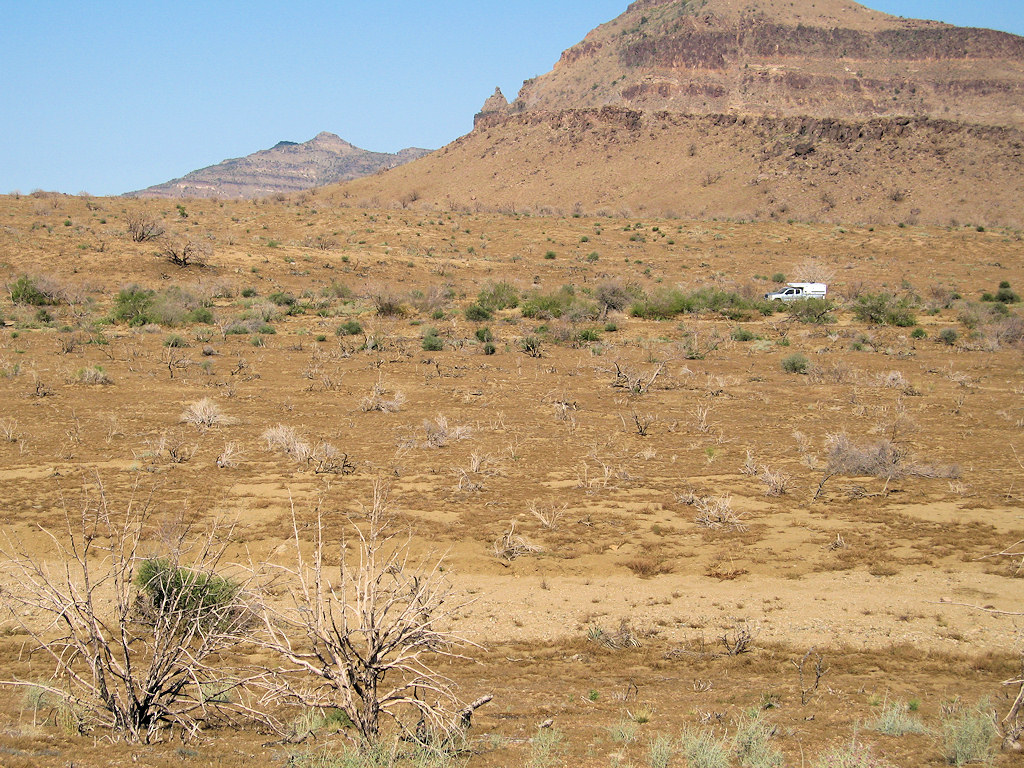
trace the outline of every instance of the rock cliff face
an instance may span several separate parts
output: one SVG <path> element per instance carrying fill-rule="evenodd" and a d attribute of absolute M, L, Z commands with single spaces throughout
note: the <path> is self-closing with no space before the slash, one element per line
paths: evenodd
<path fill-rule="evenodd" d="M 777 116 L 804 115 L 857 119 L 879 116 L 930 116 L 967 122 L 1024 127 L 1024 38 L 1011 34 L 887 16 L 846 0 L 759 0 L 753 3 L 736 0 L 646 0 L 632 4 L 623 15 L 591 32 L 582 42 L 564 52 L 551 73 L 526 83 L 511 108 L 516 111 L 618 105 L 642 109 L 665 109 L 693 114 L 731 112 Z"/>
<path fill-rule="evenodd" d="M 371 152 L 356 147 L 333 134 L 322 132 L 308 142 L 300 143 L 283 141 L 271 148 L 240 158 L 231 159 L 190 173 L 181 178 L 129 194 L 133 196 L 181 198 L 186 197 L 228 198 L 251 198 L 280 193 L 289 193 L 357 178 L 406 163 L 428 154 L 430 150 L 410 148 L 394 154 Z"/>

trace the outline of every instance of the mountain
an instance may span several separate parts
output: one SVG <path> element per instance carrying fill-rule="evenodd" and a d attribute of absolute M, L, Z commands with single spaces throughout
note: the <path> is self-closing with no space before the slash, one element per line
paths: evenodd
<path fill-rule="evenodd" d="M 475 118 L 474 131 L 428 157 L 384 175 L 348 183 L 345 196 L 388 203 L 415 198 L 420 205 L 503 210 L 790 219 L 885 223 L 1024 225 L 1024 38 L 1006 33 L 889 16 L 846 0 L 641 0 L 564 52 L 550 73 L 526 82 L 511 104 L 496 90 Z"/>
<path fill-rule="evenodd" d="M 413 148 L 404 149 L 394 154 L 367 151 L 354 146 L 331 133 L 323 132 L 305 143 L 282 141 L 271 148 L 240 158 L 229 159 L 215 165 L 194 171 L 178 179 L 130 193 L 131 196 L 176 198 L 193 197 L 222 198 L 252 198 L 278 193 L 289 193 L 354 179 L 401 165 L 429 154 L 430 150 Z"/>
<path fill-rule="evenodd" d="M 694 114 L 733 113 L 784 117 L 793 115 L 849 119 L 909 116 L 1024 128 L 1024 38 L 1007 33 L 888 16 L 847 0 L 678 0 L 671 2 L 644 1 L 633 3 L 623 15 L 589 33 L 583 41 L 564 52 L 550 74 L 526 83 L 510 110 L 554 110 L 611 105 L 647 111 L 664 110 Z"/>

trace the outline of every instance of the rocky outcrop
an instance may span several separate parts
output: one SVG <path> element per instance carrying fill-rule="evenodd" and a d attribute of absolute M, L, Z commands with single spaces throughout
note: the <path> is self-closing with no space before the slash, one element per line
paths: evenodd
<path fill-rule="evenodd" d="M 509 104 L 502 92 L 500 87 L 496 87 L 494 92 L 484 103 L 481 109 L 474 117 L 474 128 L 484 119 L 503 116 L 509 113 Z"/>

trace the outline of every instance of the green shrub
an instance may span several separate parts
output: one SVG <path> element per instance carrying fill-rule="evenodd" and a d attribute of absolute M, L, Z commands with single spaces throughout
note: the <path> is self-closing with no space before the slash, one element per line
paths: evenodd
<path fill-rule="evenodd" d="M 363 333 L 363 329 L 360 323 L 353 319 L 354 320 L 349 320 L 339 326 L 336 330 L 336 335 L 341 336 L 359 335 Z"/>
<path fill-rule="evenodd" d="M 884 706 L 877 717 L 870 723 L 870 727 L 880 733 L 892 736 L 902 736 L 908 734 L 914 734 L 927 733 L 928 729 L 918 718 L 911 715 L 907 706 L 897 702 L 891 702 Z"/>
<path fill-rule="evenodd" d="M 475 303 L 468 306 L 464 311 L 466 319 L 472 322 L 480 322 L 488 320 L 493 316 L 491 311 L 479 303 Z"/>
<path fill-rule="evenodd" d="M 855 315 L 860 321 L 880 325 L 890 325 L 900 327 L 909 327 L 915 324 L 916 320 L 908 299 L 896 299 L 893 295 L 886 293 L 866 294 L 859 297 L 857 304 L 853 309 Z"/>
<path fill-rule="evenodd" d="M 48 289 L 44 286 L 39 285 L 38 281 L 24 275 L 7 286 L 12 303 L 34 306 L 40 306 L 53 305 L 59 303 L 55 291 Z"/>
<path fill-rule="evenodd" d="M 488 326 L 483 326 L 476 329 L 475 336 L 479 342 L 489 342 L 493 341 L 493 334 Z"/>
<path fill-rule="evenodd" d="M 163 346 L 171 348 L 183 348 L 188 346 L 188 345 L 185 339 L 179 335 L 175 334 L 172 334 L 164 339 Z"/>
<path fill-rule="evenodd" d="M 544 254 L 544 258 L 548 260 L 554 260 L 556 257 L 556 253 L 553 251 L 549 250 Z"/>
<path fill-rule="evenodd" d="M 680 735 L 679 743 L 681 752 L 685 758 L 688 768 L 730 768 L 731 762 L 729 746 L 722 740 L 718 738 L 710 731 L 695 731 L 686 728 Z"/>
<path fill-rule="evenodd" d="M 520 298 L 517 289 L 510 283 L 504 281 L 496 283 L 488 283 L 479 293 L 477 299 L 478 304 L 491 312 L 512 308 L 516 308 L 519 304 Z"/>
<path fill-rule="evenodd" d="M 564 317 L 574 321 L 598 319 L 601 311 L 596 303 L 583 300 L 576 296 L 574 287 L 567 285 L 550 294 L 533 293 L 522 303 L 521 312 L 523 317 L 538 319 L 554 319 Z"/>
<path fill-rule="evenodd" d="M 530 335 L 521 339 L 519 343 L 520 349 L 525 353 L 532 357 L 540 357 L 542 356 L 540 339 L 535 336 Z"/>
<path fill-rule="evenodd" d="M 771 280 L 776 283 L 783 284 L 787 282 L 785 273 L 777 272 L 771 276 Z"/>
<path fill-rule="evenodd" d="M 806 374 L 809 362 L 806 356 L 800 353 L 794 353 L 782 359 L 781 364 L 782 370 L 788 373 Z"/>
<path fill-rule="evenodd" d="M 734 751 L 742 768 L 776 768 L 783 765 L 784 759 L 780 751 L 772 745 L 771 740 L 775 730 L 757 709 L 746 711 L 737 724 L 734 736 Z"/>
<path fill-rule="evenodd" d="M 333 298 L 345 300 L 351 298 L 352 292 L 349 287 L 336 281 L 332 281 L 330 285 L 326 287 L 321 291 L 321 295 L 327 298 Z"/>
<path fill-rule="evenodd" d="M 757 337 L 754 333 L 742 327 L 738 326 L 731 331 L 730 337 L 735 341 L 742 342 L 747 342 L 755 340 Z"/>
<path fill-rule="evenodd" d="M 193 323 L 211 325 L 214 321 L 214 317 L 212 311 L 207 307 L 200 306 L 194 309 L 189 312 L 187 318 L 188 321 Z"/>
<path fill-rule="evenodd" d="M 444 347 L 444 342 L 436 335 L 436 331 L 430 331 L 422 338 L 422 349 L 426 351 L 441 351 Z"/>
<path fill-rule="evenodd" d="M 1009 283 L 1003 280 L 993 300 L 1002 304 L 1018 303 L 1020 300 L 1019 296 L 1011 289 Z"/>
<path fill-rule="evenodd" d="M 959 336 L 956 330 L 952 328 L 946 328 L 938 333 L 938 340 L 944 344 L 951 346 L 957 342 Z"/>
<path fill-rule="evenodd" d="M 992 757 L 992 743 L 997 734 L 993 713 L 989 711 L 987 702 L 983 700 L 973 708 L 960 708 L 944 716 L 940 728 L 940 742 L 943 755 L 948 764 L 960 766 L 970 763 L 985 763 Z"/>
<path fill-rule="evenodd" d="M 568 748 L 563 735 L 557 727 L 543 729 L 539 729 L 530 741 L 530 749 L 525 768 L 557 768 L 565 764 L 564 758 Z"/>
<path fill-rule="evenodd" d="M 928 335 L 926 331 L 922 328 L 918 327 L 911 333 L 911 337 L 915 339 L 925 339 Z"/>
<path fill-rule="evenodd" d="M 787 314 L 793 319 L 803 323 L 816 324 L 825 324 L 835 322 L 834 317 L 830 314 L 835 307 L 829 299 L 811 297 L 790 302 L 786 307 Z"/>
<path fill-rule="evenodd" d="M 221 628 L 236 621 L 240 612 L 239 599 L 242 587 L 233 580 L 210 573 L 205 573 L 182 567 L 165 558 L 150 558 L 142 561 L 135 574 L 134 581 L 142 599 L 138 601 L 139 618 L 144 621 L 153 621 L 160 617 L 166 619 L 177 614 L 190 623 L 197 622 L 210 628 Z M 174 621 L 183 631 L 186 625 Z"/>
<path fill-rule="evenodd" d="M 492 355 L 496 353 L 496 348 L 495 344 L 491 342 L 488 342 L 483 345 L 483 351 L 485 355 Z"/>
<path fill-rule="evenodd" d="M 283 291 L 276 291 L 269 294 L 267 298 L 277 306 L 293 306 L 297 303 L 297 299 L 290 293 Z"/>
<path fill-rule="evenodd" d="M 141 327 L 151 322 L 150 313 L 154 302 L 155 292 L 134 285 L 122 289 L 115 298 L 114 305 L 111 314 L 111 318 L 114 322 L 127 324 L 131 327 Z"/>
<path fill-rule="evenodd" d="M 241 292 L 241 296 L 244 298 L 252 298 L 258 295 L 256 288 L 252 287 L 244 287 Z"/>

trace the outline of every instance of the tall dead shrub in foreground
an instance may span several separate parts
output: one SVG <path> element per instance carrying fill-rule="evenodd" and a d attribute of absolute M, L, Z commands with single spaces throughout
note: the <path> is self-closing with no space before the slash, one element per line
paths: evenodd
<path fill-rule="evenodd" d="M 165 534 L 161 542 L 151 546 L 146 534 L 153 531 L 152 495 L 138 499 L 135 488 L 124 510 L 113 509 L 100 482 L 94 491 L 85 490 L 80 510 L 74 512 L 65 504 L 66 530 L 60 534 L 42 529 L 49 546 L 38 555 L 22 540 L 8 535 L 0 550 L 0 564 L 9 578 L 2 594 L 4 606 L 35 643 L 33 654 L 42 655 L 53 673 L 49 681 L 6 679 L 3 684 L 41 689 L 59 701 L 68 719 L 83 733 L 99 726 L 130 742 L 151 741 L 167 728 L 180 727 L 183 738 L 212 721 L 232 720 L 249 712 L 239 699 L 243 682 L 220 662 L 253 616 L 245 603 L 244 583 L 216 574 L 225 548 L 216 527 L 194 541 L 187 528 Z"/>
<path fill-rule="evenodd" d="M 347 538 L 342 537 L 335 567 L 324 538 L 325 518 L 318 506 L 311 555 L 305 557 L 298 523 L 294 523 L 295 567 L 282 567 L 284 602 L 268 597 L 263 606 L 264 646 L 282 656 L 289 664 L 276 671 L 277 682 L 268 689 L 267 703 L 285 702 L 311 708 L 341 710 L 353 724 L 363 744 L 375 743 L 385 722 L 391 721 L 403 736 L 429 746 L 447 745 L 469 722 L 473 711 L 491 698 L 487 696 L 461 707 L 452 681 L 431 666 L 446 658 L 462 658 L 456 648 L 466 642 L 442 626 L 463 604 L 451 603 L 451 590 L 441 575 L 440 564 L 411 563 L 408 540 L 399 541 L 389 529 L 390 521 L 385 488 L 377 483 L 364 530 L 351 522 L 357 561 L 346 560 Z"/>

